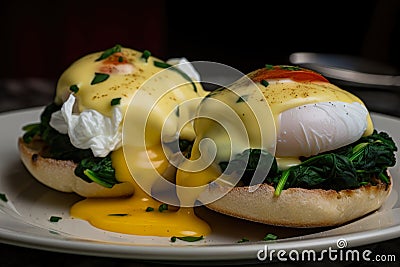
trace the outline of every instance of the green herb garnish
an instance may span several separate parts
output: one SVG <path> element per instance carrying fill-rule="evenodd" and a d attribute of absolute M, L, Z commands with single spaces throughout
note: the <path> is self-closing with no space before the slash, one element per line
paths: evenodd
<path fill-rule="evenodd" d="M 108 216 L 120 217 L 124 217 L 129 215 L 130 214 L 122 213 L 115 213 L 111 214 L 108 214 Z"/>
<path fill-rule="evenodd" d="M 274 65 L 269 64 L 265 64 L 265 68 L 268 70 L 272 70 L 274 67 Z"/>
<path fill-rule="evenodd" d="M 0 199 L 1 201 L 8 202 L 8 200 L 5 194 L 4 193 L 0 193 Z"/>
<path fill-rule="evenodd" d="M 244 96 L 240 96 L 237 100 L 236 103 L 246 102 L 248 99 L 249 95 L 242 95 Z"/>
<path fill-rule="evenodd" d="M 74 92 L 72 93 L 77 93 L 79 91 L 79 87 L 76 85 L 71 85 L 69 89 L 70 89 L 70 91 Z"/>
<path fill-rule="evenodd" d="M 266 87 L 269 85 L 269 82 L 263 79 L 262 81 L 261 79 L 261 84 Z"/>
<path fill-rule="evenodd" d="M 121 97 L 117 98 L 115 98 L 111 100 L 111 106 L 119 105 L 121 100 Z"/>
<path fill-rule="evenodd" d="M 243 238 L 239 240 L 236 242 L 239 243 L 249 242 L 250 240 L 246 238 Z"/>
<path fill-rule="evenodd" d="M 195 236 L 184 236 L 182 237 L 172 236 L 170 240 L 172 242 L 176 242 L 177 239 L 188 242 L 194 242 L 204 239 L 204 237 L 202 236 L 197 237 Z"/>
<path fill-rule="evenodd" d="M 161 212 L 168 210 L 168 205 L 164 203 L 160 205 L 158 209 L 160 213 Z"/>
<path fill-rule="evenodd" d="M 57 222 L 62 219 L 62 217 L 56 216 L 51 216 L 49 220 L 51 222 Z"/>
<path fill-rule="evenodd" d="M 147 207 L 145 211 L 148 212 L 154 211 L 154 208 L 152 207 Z"/>
<path fill-rule="evenodd" d="M 158 61 L 154 61 L 154 66 L 161 68 L 167 68 L 172 67 L 172 65 L 165 62 Z"/>
<path fill-rule="evenodd" d="M 183 71 L 178 68 L 177 68 L 172 65 L 165 62 L 158 61 L 154 61 L 154 66 L 162 68 L 169 68 L 174 71 L 175 71 L 181 75 L 192 84 L 195 93 L 196 92 L 197 94 L 197 88 L 195 84 L 191 78 Z"/>
<path fill-rule="evenodd" d="M 148 62 L 148 58 L 151 56 L 151 52 L 148 50 L 144 50 L 142 56 L 140 57 L 146 61 L 144 62 Z"/>
<path fill-rule="evenodd" d="M 277 238 L 277 236 L 273 234 L 268 234 L 262 239 L 265 241 L 276 240 Z"/>
<path fill-rule="evenodd" d="M 303 69 L 301 68 L 296 66 L 280 65 L 279 67 L 284 70 L 296 71 L 301 70 Z"/>
<path fill-rule="evenodd" d="M 109 74 L 101 73 L 95 73 L 95 75 L 92 81 L 91 80 L 91 85 L 92 85 L 103 82 L 104 81 L 108 79 L 110 75 Z"/>
<path fill-rule="evenodd" d="M 116 45 L 115 46 L 104 51 L 99 58 L 98 58 L 94 61 L 99 61 L 105 59 L 110 56 L 114 54 L 114 53 L 121 52 L 121 45 L 118 44 Z"/>

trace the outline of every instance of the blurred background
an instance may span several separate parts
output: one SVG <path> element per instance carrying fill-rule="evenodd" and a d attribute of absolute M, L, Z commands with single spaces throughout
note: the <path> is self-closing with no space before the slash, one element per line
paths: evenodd
<path fill-rule="evenodd" d="M 374 61 L 380 73 L 387 74 L 399 74 L 400 62 L 400 1 L 395 0 L 333 1 L 266 1 L 262 2 L 250 0 L 217 4 L 211 0 L 194 1 L 165 1 L 161 0 L 100 2 L 91 0 L 83 1 L 70 0 L 48 1 L 0 1 L 0 20 L 2 64 L 0 64 L 0 110 L 18 109 L 22 106 L 37 106 L 51 100 L 56 81 L 61 74 L 71 63 L 85 54 L 106 49 L 118 43 L 124 46 L 139 50 L 149 49 L 155 56 L 165 60 L 172 57 L 186 57 L 189 61 L 203 60 L 223 63 L 246 73 L 269 64 L 290 64 L 289 57 L 293 52 L 307 52 L 337 54 L 355 56 Z M 392 114 L 400 114 L 398 108 L 400 103 L 399 94 L 393 90 L 366 90 L 357 90 L 357 94 L 369 101 L 371 94 L 374 101 L 379 93 L 384 105 L 366 103 L 379 111 Z M 16 104 L 8 100 L 28 91 L 34 92 L 24 104 Z M 387 99 L 394 103 L 388 106 Z"/>
<path fill-rule="evenodd" d="M 246 73 L 269 64 L 290 64 L 290 54 L 297 52 L 308 52 L 359 57 L 373 63 L 361 64 L 363 68 L 382 74 L 399 75 L 400 61 L 400 0 L 374 0 L 352 1 L 347 0 L 323 1 L 255 1 L 251 0 L 218 2 L 214 0 L 190 1 L 175 1 L 151 0 L 141 1 L 47 0 L 23 1 L 0 1 L 0 112 L 10 111 L 48 104 L 52 99 L 57 79 L 70 64 L 86 54 L 103 50 L 118 44 L 138 50 L 149 49 L 153 55 L 165 60 L 174 57 L 185 57 L 191 61 L 201 60 L 223 63 Z M 344 83 L 345 89 L 351 90 L 361 98 L 371 110 L 400 117 L 400 86 L 387 88 L 362 86 L 351 86 Z M 0 246 L 8 255 L 6 260 L 14 262 L 26 261 L 27 266 L 39 266 L 49 252 L 24 249 L 5 245 Z M 365 247 L 376 253 L 398 253 L 399 239 L 392 241 Z M 73 264 L 81 266 L 86 262 L 93 262 L 93 258 L 71 255 L 55 255 L 62 258 L 58 263 L 64 266 Z M 126 261 L 116 265 L 115 260 L 98 259 L 98 266 L 126 266 Z"/>

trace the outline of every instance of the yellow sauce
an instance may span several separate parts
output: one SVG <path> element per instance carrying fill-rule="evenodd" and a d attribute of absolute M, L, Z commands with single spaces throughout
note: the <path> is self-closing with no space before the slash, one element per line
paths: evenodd
<path fill-rule="evenodd" d="M 70 210 L 71 217 L 86 220 L 95 227 L 110 231 L 128 234 L 171 237 L 172 236 L 204 236 L 209 234 L 211 230 L 208 224 L 196 216 L 193 208 L 189 207 L 180 208 L 169 205 L 167 210 L 158 211 L 163 203 L 155 199 L 145 191 L 142 187 L 152 187 L 156 182 L 155 177 L 149 176 L 147 180 L 139 185 L 130 172 L 129 165 L 136 167 L 145 171 L 149 168 L 146 161 L 150 159 L 153 170 L 162 175 L 170 166 L 163 149 L 160 133 L 167 115 L 172 114 L 179 104 L 185 100 L 198 98 L 207 94 L 197 82 L 197 93 L 190 84 L 184 85 L 164 96 L 156 105 L 149 117 L 149 122 L 146 126 L 145 145 L 133 150 L 135 154 L 131 157 L 126 158 L 123 147 L 111 153 L 112 163 L 116 173 L 116 179 L 120 182 L 131 183 L 134 189 L 134 193 L 131 197 L 109 198 L 87 198 L 73 205 Z M 75 95 L 77 102 L 78 112 L 88 109 L 94 109 L 106 116 L 111 116 L 111 100 L 115 98 L 121 98 L 119 107 L 126 118 L 133 118 L 127 125 L 132 124 L 133 129 L 136 125 L 136 118 L 142 119 L 145 115 L 140 108 L 132 110 L 128 108 L 132 98 L 143 84 L 151 77 L 164 69 L 154 65 L 154 61 L 163 62 L 150 56 L 146 62 L 142 57 L 142 53 L 128 48 L 122 48 L 122 53 L 117 54 L 123 64 L 111 64 L 96 60 L 102 53 L 96 53 L 85 56 L 74 63 L 65 71 L 58 82 L 55 103 L 62 104 L 71 93 L 70 86 L 75 85 L 80 89 Z M 171 138 L 180 129 L 180 137 L 190 140 L 194 140 L 194 133 L 191 124 L 180 125 L 190 114 L 181 109 L 181 116 L 170 118 L 166 133 L 167 138 Z M 177 72 L 168 70 L 155 79 L 155 84 L 150 83 L 147 93 L 151 99 L 153 93 L 156 94 L 157 86 L 173 86 L 181 81 L 182 77 Z M 108 68 L 110 72 L 107 80 L 96 84 L 91 84 L 96 72 L 101 72 Z M 129 143 L 126 151 L 130 151 Z"/>
<path fill-rule="evenodd" d="M 211 231 L 209 225 L 197 217 L 192 208 L 183 208 L 169 207 L 168 210 L 159 211 L 159 208 L 163 203 L 156 200 L 143 191 L 131 176 L 124 159 L 124 155 L 122 149 L 112 152 L 112 159 L 118 181 L 130 181 L 134 187 L 134 194 L 126 198 L 92 198 L 83 200 L 73 205 L 70 211 L 71 216 L 86 220 L 90 223 L 98 228 L 110 231 L 138 235 L 161 236 L 169 237 L 174 236 L 203 236 L 208 235 Z M 145 211 L 151 207 L 153 211 Z"/>
<path fill-rule="evenodd" d="M 227 115 L 219 107 L 209 103 L 207 99 L 203 101 L 199 108 L 199 114 L 202 115 L 202 110 L 207 115 L 207 110 L 212 110 L 215 118 L 224 123 L 224 126 L 242 122 L 245 126 L 248 136 L 249 144 L 245 144 L 243 135 L 236 131 L 230 132 L 230 140 L 222 129 L 218 129 L 218 124 L 212 120 L 201 118 L 195 119 L 196 140 L 193 147 L 191 160 L 196 160 L 199 156 L 199 140 L 203 138 L 210 138 L 216 142 L 217 150 L 217 154 L 212 166 L 216 166 L 220 161 L 229 161 L 231 154 L 235 155 L 248 148 L 258 148 L 265 149 L 274 155 L 274 149 L 275 135 L 272 133 L 279 128 L 279 121 L 278 116 L 285 111 L 303 105 L 321 102 L 338 101 L 349 103 L 357 102 L 363 105 L 365 105 L 358 97 L 327 82 L 300 82 L 292 81 L 280 82 L 276 80 L 269 80 L 268 87 L 259 82 L 255 82 L 262 96 L 255 92 L 251 82 L 246 80 L 236 82 L 230 90 L 226 89 L 220 91 L 210 97 L 219 100 L 227 105 L 234 110 L 241 120 L 235 122 L 231 120 L 232 115 Z M 218 178 L 221 174 L 220 169 L 211 167 L 195 172 L 187 172 L 180 170 L 177 171 L 177 183 L 184 184 L 190 184 L 195 180 L 197 185 L 204 185 Z M 273 119 L 270 118 L 268 113 L 264 113 L 262 120 L 267 121 L 265 125 L 260 125 L 260 121 L 256 120 L 243 102 L 249 103 L 249 106 L 253 108 L 258 107 L 272 110 Z M 291 166 L 297 165 L 301 162 L 298 157 L 286 157 L 284 158 L 277 158 L 278 166 L 281 170 L 287 169 Z M 369 114 L 367 117 L 367 128 L 364 133 L 365 137 L 373 132 L 373 125 Z M 262 147 L 260 142 L 265 136 L 270 136 Z M 230 143 L 235 144 L 231 151 L 227 153 L 225 148 L 230 148 Z M 267 100 L 269 107 L 258 104 Z M 242 96 L 246 98 L 241 100 L 237 96 Z M 250 72 L 249 77 L 255 77 Z M 237 94 L 232 93 L 234 90 Z"/>
<path fill-rule="evenodd" d="M 177 171 L 176 180 L 176 184 L 198 188 L 189 194 L 178 191 L 178 195 L 184 195 L 186 203 L 194 202 L 198 197 L 205 205 L 217 199 L 209 198 L 206 194 L 206 187 L 213 181 L 223 186 L 219 198 L 238 182 L 240 177 L 232 178 L 231 176 L 222 174 L 219 162 L 229 162 L 233 157 L 249 148 L 260 148 L 274 155 L 276 140 L 276 135 L 275 124 L 272 113 L 269 108 L 268 104 L 265 100 L 258 87 L 251 83 L 245 77 L 231 86 L 230 89 L 224 89 L 204 99 L 198 109 L 198 117 L 194 122 L 194 128 L 196 133 L 196 137 L 193 147 L 190 161 L 181 165 Z M 207 168 L 203 168 L 204 163 L 209 161 L 210 151 L 215 151 L 215 156 Z M 214 144 L 206 144 L 201 149 L 201 141 L 206 139 L 211 140 Z M 183 170 L 188 168 L 190 171 Z"/>
<path fill-rule="evenodd" d="M 274 155 L 276 143 L 276 121 L 281 112 L 301 105 L 326 101 L 361 102 L 357 97 L 328 83 L 271 83 L 267 88 L 258 82 L 256 89 L 248 83 L 244 82 L 235 91 L 223 90 L 202 102 L 199 107 L 199 114 L 214 119 L 200 118 L 195 119 L 193 129 L 191 124 L 180 125 L 179 118 L 168 117 L 168 122 L 174 127 L 168 127 L 171 137 L 178 129 L 183 137 L 194 142 L 190 160 L 182 162 L 176 174 L 176 194 L 181 204 L 173 207 L 161 213 L 158 209 L 163 203 L 150 196 L 148 192 L 156 183 L 159 176 L 169 179 L 165 174 L 170 165 L 162 147 L 161 134 L 167 115 L 172 113 L 182 101 L 206 94 L 198 85 L 201 91 L 195 94 L 191 90 L 181 89 L 176 93 L 167 94 L 150 115 L 143 136 L 139 135 L 129 141 L 123 149 L 112 152 L 112 161 L 118 181 L 132 183 L 135 193 L 128 198 L 105 199 L 86 199 L 75 204 L 71 209 L 71 216 L 89 221 L 95 227 L 111 231 L 137 235 L 174 236 L 196 236 L 207 235 L 212 231 L 207 223 L 197 217 L 193 207 L 195 202 L 209 183 L 218 179 L 222 175 L 218 163 L 229 160 L 249 147 L 265 149 Z M 134 132 L 136 126 L 143 121 L 141 110 L 130 110 L 128 105 L 133 94 L 145 81 L 161 69 L 153 66 L 154 58 L 150 57 L 147 63 L 140 59 L 141 53 L 124 48 L 123 53 L 136 71 L 131 75 L 111 75 L 107 81 L 93 86 L 89 86 L 93 76 L 86 74 L 96 72 L 100 63 L 92 63 L 101 53 L 87 56 L 76 62 L 80 67 L 71 67 L 60 80 L 56 100 L 61 104 L 70 93 L 69 86 L 76 83 L 81 89 L 77 94 L 79 111 L 89 108 L 96 109 L 106 115 L 110 115 L 110 99 L 122 96 L 121 109 L 127 112 L 126 117 L 131 118 L 130 124 L 126 126 L 128 133 Z M 298 163 L 298 159 L 280 159 L 282 169 Z M 214 147 L 207 144 L 202 156 L 200 140 L 208 138 L 214 141 Z M 212 103 L 211 99 L 219 100 L 233 110 L 232 115 L 216 104 Z M 137 181 L 131 174 L 133 169 L 149 174 Z M 368 115 L 368 125 L 365 136 L 373 131 L 372 121 Z M 215 158 L 210 160 L 205 157 L 208 150 L 215 150 Z M 161 82 L 173 80 L 173 74 L 168 74 Z M 142 144 L 136 140 L 143 140 L 147 144 Z M 217 121 L 224 123 L 223 128 Z M 207 168 L 201 167 L 208 162 Z M 146 96 L 151 98 L 151 91 Z M 239 97 L 246 98 L 241 102 Z M 146 211 L 149 207 L 155 210 Z"/>
<path fill-rule="evenodd" d="M 278 82 L 274 83 L 271 83 L 266 87 L 258 83 L 260 89 L 264 95 L 268 102 L 274 115 L 276 122 L 280 121 L 277 118 L 283 111 L 303 105 L 321 102 L 338 101 L 349 103 L 357 102 L 363 105 L 365 104 L 357 97 L 349 92 L 342 89 L 330 83 L 320 82 Z M 373 125 L 370 117 L 368 114 L 367 121 L 367 128 L 364 134 L 366 136 L 372 134 L 373 130 Z"/>

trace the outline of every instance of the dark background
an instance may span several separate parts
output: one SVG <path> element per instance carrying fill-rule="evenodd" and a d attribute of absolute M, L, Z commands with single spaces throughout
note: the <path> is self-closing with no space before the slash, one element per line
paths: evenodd
<path fill-rule="evenodd" d="M 157 0 L 135 1 L 64 1 L 1 1 L 0 6 L 1 55 L 0 78 L 18 78 L 37 77 L 55 80 L 72 62 L 85 54 L 106 49 L 117 43 L 138 50 L 149 49 L 155 56 L 165 59 L 184 56 L 192 61 L 199 60 L 213 61 L 229 65 L 246 73 L 268 64 L 288 64 L 288 56 L 294 52 L 313 52 L 336 53 L 360 56 L 400 67 L 400 1 L 393 0 L 335 1 L 254 1 L 250 0 L 221 2 L 207 0 L 197 1 L 169 1 Z"/>
<path fill-rule="evenodd" d="M 238 1 L 220 2 L 207 0 L 197 1 L 165 1 L 161 0 L 131 1 L 102 1 L 84 0 L 34 1 L 2 0 L 0 6 L 0 112 L 47 104 L 52 98 L 56 81 L 61 74 L 72 62 L 89 53 L 106 49 L 118 44 L 138 50 L 147 49 L 161 59 L 184 56 L 191 61 L 204 60 L 226 64 L 246 73 L 269 64 L 289 64 L 289 54 L 295 52 L 312 52 L 341 54 L 358 56 L 400 68 L 400 0 L 330 1 Z M 168 262 L 164 264 L 143 263 L 127 260 L 65 254 L 0 244 L 1 266 L 89 266 L 168 266 Z M 377 91 L 370 91 L 367 104 L 379 103 L 380 109 L 394 115 L 400 116 L 400 94 L 379 95 Z M 359 249 L 369 249 L 378 254 L 395 254 L 399 259 L 400 238 L 364 246 Z M 380 266 L 375 263 L 343 263 L 323 262 L 327 266 Z M 398 266 L 398 262 L 392 265 L 387 262 L 385 266 Z M 292 267 L 297 264 L 285 264 Z"/>

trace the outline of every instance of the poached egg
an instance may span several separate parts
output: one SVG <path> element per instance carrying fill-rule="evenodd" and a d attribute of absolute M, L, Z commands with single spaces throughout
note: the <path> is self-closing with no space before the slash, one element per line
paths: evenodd
<path fill-rule="evenodd" d="M 180 116 L 168 116 L 168 126 L 165 135 L 165 141 L 177 136 L 181 139 L 191 141 L 195 138 L 192 123 L 186 123 L 195 113 L 198 103 L 207 93 L 197 81 L 197 73 L 185 64 L 183 70 L 179 69 L 180 64 L 188 62 L 184 59 L 173 59 L 174 69 L 170 64 L 152 56 L 148 51 L 141 52 L 118 45 L 108 50 L 87 55 L 74 62 L 61 76 L 58 82 L 54 102 L 63 107 L 52 115 L 50 125 L 61 133 L 68 134 L 73 145 L 82 149 L 90 148 L 96 157 L 103 157 L 111 153 L 112 166 L 115 170 L 115 176 L 119 183 L 123 183 L 133 188 L 134 193 L 131 197 L 111 198 L 86 198 L 73 205 L 70 210 L 71 217 L 85 220 L 94 226 L 101 229 L 128 234 L 158 236 L 197 236 L 206 235 L 211 231 L 209 225 L 197 217 L 192 209 L 181 209 L 169 206 L 153 197 L 138 183 L 129 170 L 130 163 L 141 169 L 152 168 L 169 180 L 170 167 L 167 157 L 174 152 L 166 150 L 160 135 L 168 114 L 175 113 L 178 106 L 188 100 L 193 100 L 191 105 L 182 105 L 178 111 L 189 119 L 181 120 Z M 127 159 L 122 139 L 124 125 L 146 129 L 145 144 L 141 147 L 143 153 L 138 153 Z M 133 98 L 140 93 L 146 94 L 146 100 L 133 108 L 128 108 Z M 136 124 L 140 118 L 147 116 L 144 112 L 149 104 L 153 105 L 146 126 Z M 161 87 L 174 88 L 161 96 L 152 91 Z M 152 79 L 151 88 L 145 91 L 140 88 L 154 75 L 159 75 Z M 155 182 L 150 176 L 147 182 L 150 190 Z M 149 160 L 153 166 L 141 164 Z"/>

